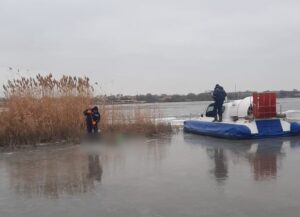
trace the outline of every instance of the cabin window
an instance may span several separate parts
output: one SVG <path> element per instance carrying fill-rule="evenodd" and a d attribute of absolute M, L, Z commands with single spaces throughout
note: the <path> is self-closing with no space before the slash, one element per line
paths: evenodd
<path fill-rule="evenodd" d="M 253 106 L 251 104 L 248 109 L 247 114 L 249 116 L 253 114 Z"/>
<path fill-rule="evenodd" d="M 214 104 L 210 105 L 207 109 L 207 112 L 213 112 L 214 108 Z"/>
<path fill-rule="evenodd" d="M 206 113 L 206 117 L 215 117 L 214 110 L 214 103 L 210 104 L 207 108 Z M 225 106 L 223 106 L 223 114 L 225 110 Z"/>

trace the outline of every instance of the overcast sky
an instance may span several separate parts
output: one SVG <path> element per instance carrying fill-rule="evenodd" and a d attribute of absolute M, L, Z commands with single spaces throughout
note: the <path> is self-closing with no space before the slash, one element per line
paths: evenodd
<path fill-rule="evenodd" d="M 147 93 L 177 93 L 202 92 L 213 88 L 216 83 L 220 83 L 228 90 L 234 90 L 235 84 L 239 90 L 293 89 L 300 88 L 300 0 L 294 0 L 168 0 L 0 0 L 0 83 L 19 74 L 53 73 L 58 76 L 62 74 L 85 75 L 101 84 L 102 90 L 105 94 L 116 93 L 130 94 Z"/>

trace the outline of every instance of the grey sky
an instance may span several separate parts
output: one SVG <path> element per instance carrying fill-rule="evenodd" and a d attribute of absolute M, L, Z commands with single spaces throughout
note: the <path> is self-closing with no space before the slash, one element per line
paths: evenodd
<path fill-rule="evenodd" d="M 238 89 L 245 90 L 288 89 L 299 88 L 300 76 L 300 0 L 254 0 L 250 1 L 234 0 L 79 0 L 0 0 L 0 83 L 16 75 L 19 68 L 21 74 L 32 74 L 46 72 L 51 72 L 55 75 L 65 74 L 86 75 L 101 84 L 103 93 L 115 93 L 133 94 L 142 93 L 177 93 L 200 92 L 211 89 L 216 83 L 220 83 L 228 90 L 233 90 L 236 82 Z M 9 71 L 7 67 L 13 67 L 14 71 Z"/>

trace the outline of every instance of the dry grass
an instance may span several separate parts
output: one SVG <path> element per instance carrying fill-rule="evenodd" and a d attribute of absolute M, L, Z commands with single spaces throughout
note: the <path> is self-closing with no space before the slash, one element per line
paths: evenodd
<path fill-rule="evenodd" d="M 157 119 L 161 118 L 161 114 L 158 108 L 154 106 L 152 107 L 143 108 L 139 105 L 130 106 L 130 109 L 125 109 L 120 105 L 106 105 L 106 103 L 102 103 L 102 119 L 100 127 L 102 131 L 107 133 L 110 132 L 119 132 L 129 134 L 138 134 L 142 135 L 151 136 L 159 134 L 169 133 L 172 131 L 171 126 L 165 123 L 158 122 Z"/>
<path fill-rule="evenodd" d="M 6 99 L 5 109 L 0 114 L 0 146 L 15 146 L 20 144 L 24 145 L 29 144 L 31 145 L 43 142 L 51 142 L 65 140 L 78 140 L 84 135 L 85 127 L 85 122 L 82 113 L 88 105 L 92 104 L 92 97 L 93 89 L 88 78 L 65 76 L 59 79 L 55 79 L 51 74 L 44 76 L 38 75 L 34 78 L 30 77 L 28 78 L 22 77 L 19 79 L 9 81 L 3 86 Z M 100 127 L 103 133 L 117 132 L 150 135 L 165 132 L 170 132 L 170 127 L 165 124 L 159 124 L 154 119 L 159 117 L 158 113 L 156 109 L 142 109 L 138 106 L 135 106 L 129 111 L 124 112 L 120 105 L 106 105 L 106 101 L 104 97 L 100 108 L 102 117 Z"/>

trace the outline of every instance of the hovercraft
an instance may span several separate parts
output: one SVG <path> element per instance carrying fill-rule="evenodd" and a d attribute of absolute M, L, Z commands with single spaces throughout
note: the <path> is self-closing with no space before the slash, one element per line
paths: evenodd
<path fill-rule="evenodd" d="M 193 119 L 184 121 L 184 132 L 222 138 L 235 139 L 258 139 L 276 137 L 283 137 L 300 135 L 300 123 L 293 121 L 289 121 L 284 113 L 277 113 L 276 93 L 256 93 L 252 96 L 244 99 L 228 102 L 223 105 L 223 122 L 213 122 L 214 118 L 214 102 L 208 106 L 204 115 L 197 119 Z"/>

